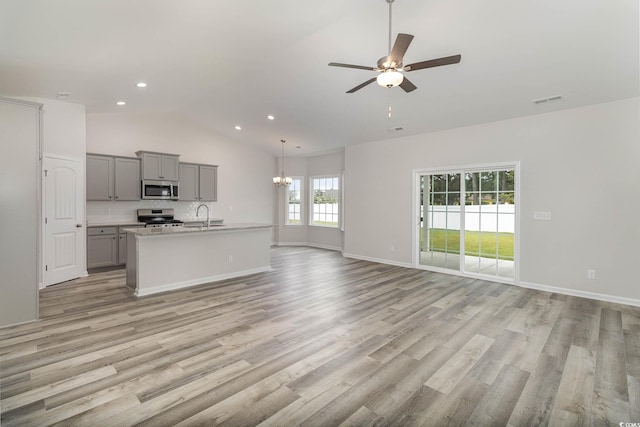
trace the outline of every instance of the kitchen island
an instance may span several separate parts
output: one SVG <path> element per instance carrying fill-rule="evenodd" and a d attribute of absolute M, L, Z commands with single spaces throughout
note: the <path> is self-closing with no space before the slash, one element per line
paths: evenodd
<path fill-rule="evenodd" d="M 173 227 L 125 229 L 127 237 L 126 285 L 133 290 L 136 296 L 148 295 L 270 270 L 270 254 L 271 226 L 266 224 L 242 223 L 205 227 Z"/>

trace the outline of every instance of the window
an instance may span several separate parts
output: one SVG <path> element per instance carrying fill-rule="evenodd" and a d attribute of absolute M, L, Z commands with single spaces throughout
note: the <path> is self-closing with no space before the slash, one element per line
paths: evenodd
<path fill-rule="evenodd" d="M 311 225 L 331 227 L 339 227 L 339 216 L 340 208 L 339 204 L 340 196 L 340 176 L 327 176 L 325 177 L 311 177 L 311 183 L 312 205 L 310 223 Z"/>
<path fill-rule="evenodd" d="M 285 224 L 290 225 L 302 225 L 301 217 L 302 218 L 301 204 L 302 198 L 302 178 L 293 176 L 292 181 L 287 190 L 287 212 L 285 218 Z"/>

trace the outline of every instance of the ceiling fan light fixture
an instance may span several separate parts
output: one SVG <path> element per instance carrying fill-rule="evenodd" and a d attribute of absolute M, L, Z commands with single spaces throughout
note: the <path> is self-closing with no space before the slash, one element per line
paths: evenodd
<path fill-rule="evenodd" d="M 388 88 L 397 86 L 402 83 L 404 78 L 403 74 L 395 70 L 388 70 L 379 74 L 376 79 L 378 85 L 384 87 L 388 87 Z"/>

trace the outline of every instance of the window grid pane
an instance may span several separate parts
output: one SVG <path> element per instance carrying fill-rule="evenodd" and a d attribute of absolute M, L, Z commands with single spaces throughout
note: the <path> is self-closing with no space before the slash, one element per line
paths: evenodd
<path fill-rule="evenodd" d="M 337 228 L 339 225 L 339 177 L 320 177 L 311 179 L 313 200 L 310 222 L 313 225 L 317 225 Z"/>
<path fill-rule="evenodd" d="M 287 193 L 287 214 L 284 222 L 288 225 L 299 225 L 302 223 L 301 218 L 301 202 L 302 178 L 293 178 L 292 182 L 288 188 Z"/>

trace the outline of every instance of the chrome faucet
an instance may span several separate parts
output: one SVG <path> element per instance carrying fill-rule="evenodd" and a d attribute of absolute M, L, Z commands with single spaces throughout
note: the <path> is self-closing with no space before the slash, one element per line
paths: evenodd
<path fill-rule="evenodd" d="M 199 217 L 199 211 L 201 207 L 205 207 L 207 212 L 207 228 L 211 227 L 210 226 L 210 213 L 209 206 L 205 204 L 200 204 L 197 208 L 196 213 L 196 217 Z"/>

